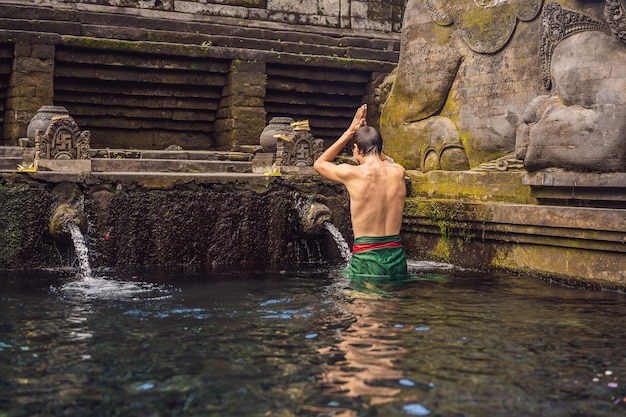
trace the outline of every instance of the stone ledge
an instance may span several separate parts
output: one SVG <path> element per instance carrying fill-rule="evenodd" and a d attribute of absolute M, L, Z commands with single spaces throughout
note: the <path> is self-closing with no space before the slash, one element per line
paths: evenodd
<path fill-rule="evenodd" d="M 522 184 L 534 187 L 572 187 L 615 188 L 622 188 L 626 189 L 626 172 L 604 173 L 592 173 L 572 172 L 560 170 L 550 170 L 548 171 L 541 171 L 526 173 L 522 178 Z"/>
<path fill-rule="evenodd" d="M 92 168 L 91 160 L 87 159 L 61 160 L 55 159 L 40 159 L 36 161 L 37 171 L 56 171 L 74 173 L 81 173 L 90 172 Z"/>
<path fill-rule="evenodd" d="M 251 171 L 251 162 L 233 161 L 203 160 L 165 159 L 115 159 L 100 158 L 92 160 L 91 172 L 183 172 L 239 172 L 243 173 Z"/>
<path fill-rule="evenodd" d="M 626 172 L 604 173 L 591 173 L 571 172 L 560 170 L 549 170 L 528 173 L 522 177 L 522 183 L 531 187 L 531 195 L 541 203 L 547 203 L 555 205 L 601 207 L 626 208 Z"/>
<path fill-rule="evenodd" d="M 484 232 L 489 230 L 520 235 L 537 235 L 598 241 L 603 240 L 620 243 L 619 251 L 626 251 L 626 210 L 600 208 L 568 207 L 482 202 L 462 202 L 450 200 L 426 200 L 415 198 L 408 198 L 405 211 L 407 223 L 420 224 L 444 224 L 454 229 L 461 225 Z"/>
<path fill-rule="evenodd" d="M 484 202 L 462 202 L 451 200 L 425 200 L 411 197 L 407 202 L 402 232 L 409 257 L 443 260 L 460 266 L 486 270 L 500 268 L 515 272 L 535 274 L 578 285 L 626 290 L 626 210 L 599 208 L 565 207 Z"/>
<path fill-rule="evenodd" d="M 416 197 L 486 201 L 495 201 L 524 204 L 537 202 L 531 195 L 530 187 L 522 183 L 525 171 L 494 172 L 474 171 L 433 171 L 426 173 L 418 171 L 408 171 L 407 175 L 411 180 L 411 195 Z"/>

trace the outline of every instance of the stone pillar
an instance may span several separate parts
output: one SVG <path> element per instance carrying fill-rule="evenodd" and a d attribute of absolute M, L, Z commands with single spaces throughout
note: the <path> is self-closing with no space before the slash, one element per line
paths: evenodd
<path fill-rule="evenodd" d="M 238 60 L 233 59 L 222 95 L 215 125 L 215 149 L 220 150 L 239 150 L 242 145 L 260 145 L 260 136 L 266 124 L 266 114 L 264 106 L 266 75 L 265 77 L 266 68 L 265 63 L 261 62 Z"/>
<path fill-rule="evenodd" d="M 14 56 L 6 103 L 3 137 L 10 144 L 17 145 L 17 140 L 22 137 L 26 137 L 26 132 L 30 120 L 41 106 L 53 104 L 54 90 L 53 84 L 54 74 L 55 45 L 47 44 L 23 43 L 18 41 L 14 48 Z"/>

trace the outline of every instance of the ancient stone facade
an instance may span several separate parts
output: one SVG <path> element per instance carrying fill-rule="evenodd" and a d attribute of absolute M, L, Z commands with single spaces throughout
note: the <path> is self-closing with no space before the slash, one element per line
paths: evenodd
<path fill-rule="evenodd" d="M 0 145 L 14 145 L 23 136 L 30 119 L 41 106 L 54 105 L 65 106 L 81 127 L 91 132 L 92 147 L 158 149 L 174 145 L 187 149 L 237 150 L 243 146 L 258 145 L 259 135 L 269 119 L 279 116 L 310 119 L 315 136 L 329 141 L 339 135 L 358 105 L 373 100 L 373 86 L 395 67 L 399 52 L 399 33 L 405 0 L 382 1 L 346 0 L 337 1 L 231 0 L 199 1 L 171 0 L 154 1 L 136 0 L 45 0 L 35 1 L 0 0 Z"/>
<path fill-rule="evenodd" d="M 581 171 L 623 171 L 626 167 L 626 46 L 624 39 L 624 0 L 590 1 L 545 1 L 540 0 L 488 1 L 465 0 L 454 2 L 435 0 L 409 0 L 405 14 L 401 54 L 398 70 L 388 97 L 379 98 L 384 103 L 380 127 L 387 142 L 386 151 L 407 167 L 426 171 L 439 170 L 465 170 L 513 153 L 531 170 L 553 167 Z"/>
<path fill-rule="evenodd" d="M 139 14 L 145 11 L 163 11 L 199 15 L 223 17 L 305 25 L 374 30 L 378 31 L 399 32 L 402 22 L 402 16 L 405 0 L 310 0 L 304 1 L 282 0 L 122 0 L 65 0 L 65 3 L 75 4 L 78 9 L 84 5 L 113 6 L 139 10 Z M 55 4 L 52 0 L 36 2 L 43 4 Z"/>

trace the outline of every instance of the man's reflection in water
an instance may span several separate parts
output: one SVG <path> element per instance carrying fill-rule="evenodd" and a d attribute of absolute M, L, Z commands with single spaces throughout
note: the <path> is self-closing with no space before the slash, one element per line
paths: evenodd
<path fill-rule="evenodd" d="M 407 351 L 403 346 L 400 336 L 401 324 L 388 322 L 391 315 L 398 310 L 399 299 L 394 293 L 406 285 L 407 281 L 390 283 L 388 279 L 377 282 L 371 279 L 356 281 L 353 277 L 350 281 L 351 290 L 341 305 L 346 315 L 340 319 L 341 325 L 336 327 L 334 343 L 318 350 L 326 359 L 321 376 L 324 392 L 349 397 L 360 397 L 358 401 L 367 406 L 387 403 L 397 400 L 397 396 L 401 391 L 398 381 L 403 378 L 402 370 L 396 368 L 395 363 L 403 358 Z M 342 414 L 333 415 L 350 416 L 357 415 L 355 411 L 335 409 Z"/>

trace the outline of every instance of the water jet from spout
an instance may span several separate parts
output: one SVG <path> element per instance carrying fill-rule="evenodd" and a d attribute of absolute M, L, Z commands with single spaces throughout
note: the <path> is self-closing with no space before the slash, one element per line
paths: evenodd
<path fill-rule="evenodd" d="M 331 222 L 325 221 L 322 226 L 327 230 L 328 230 L 335 241 L 340 252 L 343 258 L 347 262 L 349 262 L 351 258 L 351 251 L 347 243 L 343 237 L 341 233 Z"/>
<path fill-rule="evenodd" d="M 79 278 L 86 279 L 92 278 L 92 272 L 89 260 L 89 252 L 82 233 L 79 227 L 75 222 L 68 221 L 64 224 L 71 236 L 74 245 L 76 257 L 79 263 Z"/>

